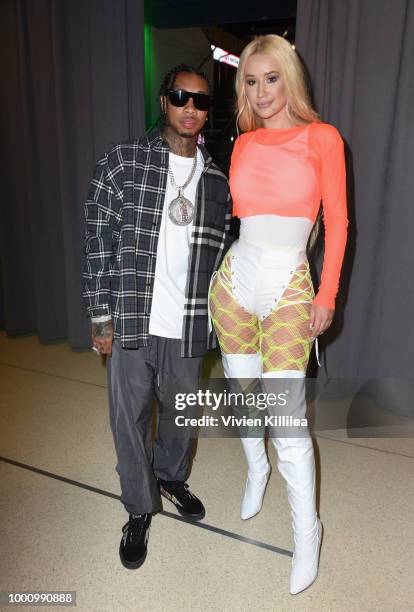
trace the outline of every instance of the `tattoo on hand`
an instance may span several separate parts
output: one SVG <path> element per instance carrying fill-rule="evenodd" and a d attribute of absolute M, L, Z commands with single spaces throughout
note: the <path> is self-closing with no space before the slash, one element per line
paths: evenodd
<path fill-rule="evenodd" d="M 97 323 L 93 323 L 92 328 L 92 337 L 98 337 L 101 339 L 108 339 L 112 337 L 113 329 L 111 320 L 106 321 Z"/>

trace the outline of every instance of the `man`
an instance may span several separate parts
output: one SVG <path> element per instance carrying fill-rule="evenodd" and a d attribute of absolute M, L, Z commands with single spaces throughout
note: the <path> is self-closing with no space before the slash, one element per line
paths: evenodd
<path fill-rule="evenodd" d="M 202 72 L 183 64 L 168 72 L 161 86 L 160 101 L 163 119 L 161 129 L 132 142 L 116 145 L 97 164 L 86 206 L 86 261 L 84 275 L 84 296 L 88 312 L 92 320 L 92 338 L 94 349 L 109 357 L 107 363 L 111 428 L 116 448 L 123 503 L 129 515 L 120 545 L 120 557 L 125 568 L 136 569 L 145 561 L 152 514 L 161 509 L 160 493 L 174 503 L 181 515 L 197 520 L 204 517 L 205 511 L 202 503 L 190 490 L 186 482 L 192 445 L 190 428 L 178 429 L 176 425 L 175 392 L 196 392 L 204 353 L 216 345 L 209 322 L 207 301 L 210 278 L 222 259 L 230 220 L 230 199 L 226 177 L 213 163 L 205 148 L 197 145 L 197 140 L 206 120 L 211 101 L 208 81 Z M 156 440 L 151 439 L 151 406 L 155 398 L 158 405 Z"/>

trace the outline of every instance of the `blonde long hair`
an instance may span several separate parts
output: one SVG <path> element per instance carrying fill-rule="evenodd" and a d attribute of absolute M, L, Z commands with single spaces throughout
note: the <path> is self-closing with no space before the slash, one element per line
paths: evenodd
<path fill-rule="evenodd" d="M 235 84 L 237 100 L 237 124 L 243 132 L 251 131 L 263 126 L 261 119 L 255 115 L 246 96 L 245 67 L 248 58 L 254 54 L 261 53 L 268 54 L 275 58 L 278 62 L 286 90 L 288 112 L 293 121 L 299 124 L 320 121 L 319 116 L 312 107 L 306 83 L 304 70 L 298 55 L 289 42 L 282 37 L 277 35 L 270 34 L 256 37 L 245 47 L 242 53 L 237 71 Z"/>

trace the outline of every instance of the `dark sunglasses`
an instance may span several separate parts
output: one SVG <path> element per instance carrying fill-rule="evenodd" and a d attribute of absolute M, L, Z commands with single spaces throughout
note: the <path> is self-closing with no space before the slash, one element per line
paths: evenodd
<path fill-rule="evenodd" d="M 210 107 L 212 103 L 211 97 L 207 94 L 191 92 L 181 89 L 175 90 L 169 90 L 169 99 L 172 105 L 178 107 L 182 107 L 186 105 L 191 98 L 193 101 L 195 108 L 202 111 L 207 111 Z"/>

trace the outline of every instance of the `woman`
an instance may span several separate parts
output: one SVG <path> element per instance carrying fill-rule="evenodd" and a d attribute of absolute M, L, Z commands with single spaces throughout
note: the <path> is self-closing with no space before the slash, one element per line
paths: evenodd
<path fill-rule="evenodd" d="M 211 285 L 210 309 L 221 348 L 225 375 L 231 379 L 262 377 L 265 388 L 275 378 L 291 379 L 293 393 L 290 399 L 289 414 L 303 418 L 306 412 L 305 377 L 312 342 L 330 326 L 333 318 L 341 266 L 346 242 L 347 222 L 344 155 L 342 138 L 334 127 L 321 122 L 309 101 L 302 67 L 296 52 L 286 40 L 276 35 L 266 35 L 254 39 L 242 52 L 236 79 L 238 124 L 244 133 L 236 141 L 231 160 L 230 183 L 235 213 L 241 220 L 239 240 L 232 245 Z M 271 437 L 278 454 L 278 469 L 286 481 L 295 543 L 290 580 L 290 593 L 295 594 L 310 586 L 317 576 L 322 529 L 316 510 L 315 495 L 315 467 L 312 441 L 307 431 L 296 437 Z M 241 510 L 243 520 L 252 517 L 260 510 L 270 470 L 263 437 L 242 437 L 242 443 L 248 465 L 248 475 Z M 314 295 L 306 253 L 308 239 L 318 216 L 321 200 L 325 230 L 325 251 L 319 291 Z"/>

